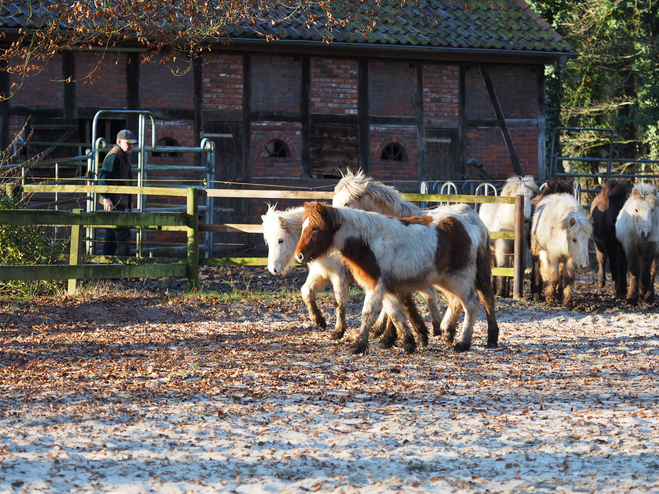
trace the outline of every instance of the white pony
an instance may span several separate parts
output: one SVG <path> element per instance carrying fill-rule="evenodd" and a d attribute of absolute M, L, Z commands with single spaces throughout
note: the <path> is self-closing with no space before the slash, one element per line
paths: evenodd
<path fill-rule="evenodd" d="M 531 175 L 525 176 L 513 176 L 507 179 L 506 183 L 501 192 L 502 197 L 514 197 L 518 195 L 524 195 L 525 238 L 528 238 L 532 213 L 531 201 L 538 193 L 538 186 Z M 515 204 L 504 204 L 484 203 L 480 205 L 479 215 L 490 232 L 503 231 L 514 231 L 515 223 Z M 511 267 L 514 250 L 514 240 L 496 239 L 492 241 L 494 248 L 494 263 L 496 267 Z M 495 277 L 499 297 L 510 297 L 510 277 Z"/>
<path fill-rule="evenodd" d="M 310 263 L 308 277 L 301 290 L 301 294 L 312 322 L 322 329 L 326 329 L 326 321 L 317 304 L 316 297 L 317 293 L 326 287 L 328 283 L 332 283 L 336 305 L 336 318 L 335 327 L 330 335 L 330 339 L 337 340 L 342 338 L 347 327 L 346 320 L 346 315 L 349 298 L 350 272 L 342 262 L 339 254 L 334 254 Z M 262 216 L 264 240 L 268 247 L 268 270 L 275 275 L 286 274 L 295 264 L 294 253 L 302 231 L 302 219 L 303 207 L 292 208 L 282 211 L 276 210 L 274 206 L 269 206 L 267 213 Z"/>
<path fill-rule="evenodd" d="M 579 202 L 570 194 L 563 193 L 548 195 L 537 203 L 531 226 L 531 253 L 540 261 L 540 271 L 546 302 L 553 305 L 557 290 L 563 289 L 563 305 L 570 310 L 573 306 L 572 289 L 575 277 L 575 266 L 583 269 L 588 268 L 589 262 L 588 243 L 593 231 L 591 220 Z"/>
<path fill-rule="evenodd" d="M 349 169 L 335 187 L 335 194 L 332 203 L 334 207 L 346 207 L 377 212 L 384 215 L 399 218 L 422 216 L 427 214 L 440 215 L 459 214 L 462 220 L 472 225 L 479 233 L 477 255 L 485 255 L 487 259 L 478 259 L 479 269 L 487 269 L 488 276 L 477 276 L 477 292 L 487 313 L 488 333 L 498 332 L 495 311 L 495 303 L 490 274 L 491 255 L 489 249 L 489 232 L 476 213 L 469 206 L 445 206 L 434 209 L 430 213 L 411 202 L 404 200 L 396 189 L 374 180 L 360 170 L 355 174 Z M 449 308 L 454 315 L 443 321 L 451 321 L 450 327 L 442 327 L 441 316 L 436 302 L 432 298 L 434 289 L 421 291 L 428 305 L 435 335 L 443 334 L 446 342 L 452 344 L 457 327 L 457 322 L 461 309 L 459 305 L 451 307 L 451 303 L 455 303 L 455 297 L 449 297 Z M 381 342 L 381 346 L 385 345 L 392 336 L 385 334 Z M 381 318 L 375 326 L 381 325 Z"/>
<path fill-rule="evenodd" d="M 657 188 L 653 185 L 640 183 L 635 185 L 630 196 L 626 201 L 616 220 L 616 237 L 623 247 L 628 262 L 629 284 L 626 298 L 628 303 L 634 305 L 638 302 L 639 296 L 648 303 L 654 301 L 654 282 L 657 271 L 657 267 L 659 252 L 657 245 L 659 241 L 659 201 L 657 197 Z"/>
<path fill-rule="evenodd" d="M 369 332 L 375 322 L 375 316 L 384 307 L 397 329 L 406 353 L 414 352 L 416 344 L 405 321 L 401 300 L 415 291 L 438 286 L 451 301 L 441 326 L 447 329 L 456 322 L 462 306 L 466 312 L 461 333 L 455 346 L 456 352 L 470 349 L 474 322 L 478 313 L 477 279 L 485 277 L 489 278 L 490 253 L 488 244 L 481 242 L 480 220 L 470 207 L 465 205 L 453 206 L 451 211 L 446 208 L 436 214 L 402 219 L 391 218 L 376 213 L 346 208 L 336 208 L 315 202 L 305 204 L 302 234 L 296 250 L 296 259 L 300 262 L 309 262 L 336 251 L 340 252 L 354 277 L 366 293 L 362 314 L 361 332 L 353 349 L 354 353 L 363 353 L 367 350 Z M 498 327 L 488 325 L 488 347 L 497 348 Z M 488 314 L 494 313 L 494 307 L 485 307 Z M 486 266 L 479 265 L 479 260 L 488 261 Z"/>

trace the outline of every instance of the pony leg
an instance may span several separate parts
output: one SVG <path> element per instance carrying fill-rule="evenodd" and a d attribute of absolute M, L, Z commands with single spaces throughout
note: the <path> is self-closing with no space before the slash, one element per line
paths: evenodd
<path fill-rule="evenodd" d="M 572 309 L 573 305 L 572 290 L 575 278 L 575 269 L 574 264 L 572 260 L 568 260 L 564 265 L 563 270 L 563 306 L 568 309 Z"/>
<path fill-rule="evenodd" d="M 477 260 L 477 267 L 475 285 L 478 295 L 486 313 L 488 328 L 488 333 L 487 348 L 497 348 L 499 331 L 498 325 L 496 320 L 495 305 L 495 299 L 493 287 L 491 282 L 491 278 L 487 272 L 487 261 L 478 255 Z"/>
<path fill-rule="evenodd" d="M 384 349 L 388 349 L 393 347 L 398 337 L 397 330 L 392 320 L 383 308 L 381 314 L 381 318 L 384 314 L 384 322 L 382 328 L 382 336 L 379 341 L 380 348 Z"/>
<path fill-rule="evenodd" d="M 629 284 L 627 292 L 626 301 L 630 305 L 637 305 L 638 301 L 639 287 L 639 278 L 641 270 L 641 256 L 634 252 L 628 258 Z"/>
<path fill-rule="evenodd" d="M 370 332 L 370 337 L 375 338 L 382 335 L 386 333 L 389 327 L 389 319 L 386 311 L 382 310 L 376 322 Z"/>
<path fill-rule="evenodd" d="M 543 287 L 545 296 L 545 300 L 547 304 L 553 305 L 555 301 L 555 297 L 558 285 L 559 285 L 559 277 L 560 275 L 558 266 L 554 263 L 550 263 L 547 258 L 547 251 L 540 251 L 540 267 L 541 277 L 543 281 Z"/>
<path fill-rule="evenodd" d="M 310 269 L 307 279 L 301 289 L 302 298 L 308 310 L 309 316 L 313 323 L 322 329 L 326 329 L 326 321 L 323 315 L 317 305 L 316 297 L 317 293 L 325 287 L 328 281 L 326 277 L 322 276 Z M 330 339 L 336 339 L 331 334 Z"/>
<path fill-rule="evenodd" d="M 656 272 L 655 260 L 657 248 L 656 243 L 652 242 L 649 242 L 644 249 L 642 257 L 642 266 L 639 291 L 640 297 L 647 303 L 652 303 L 654 300 L 654 279 Z"/>
<path fill-rule="evenodd" d="M 441 327 L 443 338 L 447 345 L 452 345 L 455 337 L 458 320 L 462 310 L 462 304 L 458 298 L 450 292 L 446 290 L 442 290 L 447 300 L 447 309 L 441 323 Z"/>
<path fill-rule="evenodd" d="M 390 293 L 387 293 L 384 299 L 384 304 L 385 308 L 397 330 L 399 337 L 403 343 L 403 348 L 407 354 L 412 354 L 416 349 L 416 342 L 406 322 L 404 310 L 404 305 L 410 302 L 409 300 L 404 303 L 395 295 Z M 411 298 L 411 295 L 408 295 L 404 298 Z M 417 311 L 415 307 L 413 311 Z M 427 330 L 426 332 L 426 339 L 427 337 Z"/>
<path fill-rule="evenodd" d="M 400 297 L 401 303 L 414 331 L 417 335 L 419 339 L 419 345 L 423 348 L 428 347 L 428 331 L 422 317 L 418 311 L 415 303 L 411 294 Z"/>
<path fill-rule="evenodd" d="M 362 313 L 362 321 L 359 335 L 352 349 L 352 353 L 357 354 L 365 353 L 368 348 L 368 339 L 370 330 L 373 326 L 376 320 L 374 314 L 379 314 L 383 306 L 383 301 L 385 293 L 384 287 L 382 283 L 378 283 L 374 289 L 366 290 L 365 298 Z"/>
<path fill-rule="evenodd" d="M 539 302 L 542 295 L 543 284 L 541 275 L 540 260 L 538 256 L 532 255 L 531 273 L 530 288 L 530 297 L 534 302 Z"/>
<path fill-rule="evenodd" d="M 478 297 L 475 290 L 473 288 L 467 296 L 459 297 L 465 311 L 465 315 L 461 332 L 457 342 L 454 347 L 455 351 L 460 352 L 468 351 L 470 349 L 473 335 L 473 328 L 478 312 Z"/>
<path fill-rule="evenodd" d="M 598 282 L 600 288 L 604 288 L 606 284 L 606 266 L 607 256 L 606 252 L 605 247 L 599 240 L 595 240 L 596 254 L 598 265 Z M 615 282 L 614 260 L 612 255 L 610 265 L 612 276 L 613 281 Z"/>
<path fill-rule="evenodd" d="M 349 278 L 347 270 L 342 272 L 333 274 L 330 279 L 333 286 L 335 299 L 337 306 L 335 311 L 336 319 L 334 331 L 330 335 L 330 339 L 337 340 L 342 338 L 347 328 L 346 316 L 349 298 Z"/>
<path fill-rule="evenodd" d="M 428 308 L 433 329 L 433 336 L 440 336 L 442 331 L 441 328 L 441 323 L 442 317 L 439 308 L 437 295 L 437 291 L 433 288 L 431 288 L 424 290 L 420 291 L 419 293 L 424 300 Z"/>
<path fill-rule="evenodd" d="M 627 259 L 622 245 L 618 244 L 614 249 L 610 257 L 610 264 L 611 272 L 616 274 L 615 281 L 614 279 L 616 296 L 617 299 L 624 299 L 627 288 Z"/>

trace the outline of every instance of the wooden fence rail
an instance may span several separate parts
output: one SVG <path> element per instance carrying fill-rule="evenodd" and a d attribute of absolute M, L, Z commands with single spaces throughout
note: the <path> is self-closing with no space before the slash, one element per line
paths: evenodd
<path fill-rule="evenodd" d="M 72 212 L 29 209 L 0 211 L 0 225 L 71 226 L 69 263 L 53 265 L 24 265 L 0 266 L 0 281 L 25 280 L 67 279 L 69 293 L 75 293 L 78 287 L 77 281 L 84 279 L 167 277 L 188 277 L 188 292 L 199 291 L 199 266 L 215 266 L 232 264 L 248 266 L 267 265 L 267 258 L 199 258 L 199 232 L 238 232 L 254 234 L 262 233 L 262 226 L 258 224 L 199 224 L 199 196 L 224 198 L 264 199 L 331 200 L 334 192 L 266 190 L 250 190 L 146 187 L 75 185 L 36 185 L 24 186 L 24 193 L 77 193 L 87 195 L 99 193 L 108 193 L 186 197 L 186 212 L 145 213 L 141 212 L 83 212 L 77 209 Z M 83 255 L 82 245 L 83 241 L 82 228 L 123 227 L 187 232 L 187 258 L 183 260 L 175 258 L 126 258 Z M 445 203 L 485 203 L 516 204 L 516 211 L 523 202 L 510 197 L 428 194 L 402 194 L 406 200 Z M 515 268 L 493 268 L 492 275 L 511 276 L 515 278 L 514 286 L 520 286 L 523 273 L 523 253 L 517 253 L 524 246 L 523 225 L 514 232 L 491 232 L 491 238 L 516 239 Z M 515 289 L 516 296 L 521 296 L 521 287 L 518 294 Z"/>

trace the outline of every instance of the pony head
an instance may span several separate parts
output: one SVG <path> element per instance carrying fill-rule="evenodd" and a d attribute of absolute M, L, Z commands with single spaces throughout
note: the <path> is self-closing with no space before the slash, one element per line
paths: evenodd
<path fill-rule="evenodd" d="M 564 218 L 561 226 L 566 232 L 568 247 L 568 252 L 570 257 L 576 265 L 582 269 L 588 268 L 589 264 L 589 253 L 588 249 L 589 241 L 592 235 L 593 227 L 589 217 L 580 211 L 579 212 L 570 214 Z"/>
<path fill-rule="evenodd" d="M 333 242 L 335 232 L 338 228 L 338 219 L 336 211 L 333 207 L 314 201 L 305 203 L 302 218 L 302 230 L 300 238 L 295 251 L 295 259 L 301 263 L 306 263 L 323 257 L 327 255 Z"/>
<path fill-rule="evenodd" d="M 633 222 L 635 231 L 642 241 L 648 241 L 651 237 L 656 236 L 657 222 L 655 212 L 658 203 L 657 190 L 654 185 L 642 183 L 639 183 L 634 186 L 631 196 L 626 203 L 625 208 L 630 216 L 631 221 Z"/>
<path fill-rule="evenodd" d="M 405 217 L 418 216 L 425 213 L 415 205 L 404 200 L 396 189 L 381 182 L 372 180 L 371 176 L 366 176 L 360 169 L 355 175 L 349 169 L 334 189 L 335 194 L 332 203 L 332 207 L 345 207 L 367 211 L 371 211 L 394 217 Z"/>
<path fill-rule="evenodd" d="M 273 274 L 285 274 L 292 269 L 295 264 L 294 254 L 296 246 L 299 240 L 301 228 L 302 208 L 289 209 L 285 211 L 277 211 L 274 206 L 269 205 L 267 213 L 262 216 L 264 241 L 268 247 L 268 270 Z"/>

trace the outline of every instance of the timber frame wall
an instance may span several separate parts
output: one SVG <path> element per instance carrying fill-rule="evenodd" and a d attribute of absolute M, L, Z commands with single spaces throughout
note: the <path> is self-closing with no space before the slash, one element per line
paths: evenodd
<path fill-rule="evenodd" d="M 251 51 L 235 47 L 212 51 L 192 64 L 192 70 L 180 77 L 170 71 L 185 68 L 187 63 L 142 65 L 139 50 L 107 53 L 103 64 L 96 68 L 100 53 L 74 52 L 59 54 L 40 76 L 26 79 L 15 96 L 0 103 L 0 146 L 5 147 L 29 116 L 38 141 L 55 141 L 67 127 L 72 133 L 70 139 L 84 142 L 84 124 L 100 109 L 150 110 L 158 120 L 158 139 L 168 138 L 183 146 L 194 146 L 204 137 L 215 140 L 218 152 L 217 180 L 237 182 L 317 184 L 320 179 L 340 177 L 339 168 L 361 168 L 378 179 L 392 182 L 402 190 L 416 190 L 418 181 L 478 178 L 476 170 L 466 167 L 468 157 L 480 161 L 493 179 L 501 180 L 520 172 L 544 179 L 545 154 L 544 59 L 506 57 L 447 59 L 387 57 L 386 53 L 357 53 L 349 55 L 328 49 L 311 54 Z M 404 161 L 381 161 L 382 148 L 393 142 L 405 149 Z M 289 156 L 274 158 L 265 155 L 265 145 L 275 138 L 287 144 Z M 6 72 L 0 70 L 0 92 L 7 92 L 15 80 Z M 129 114 L 118 126 L 135 127 Z M 89 81 L 84 78 L 94 69 L 94 76 Z M 113 143 L 113 134 L 105 137 Z"/>

